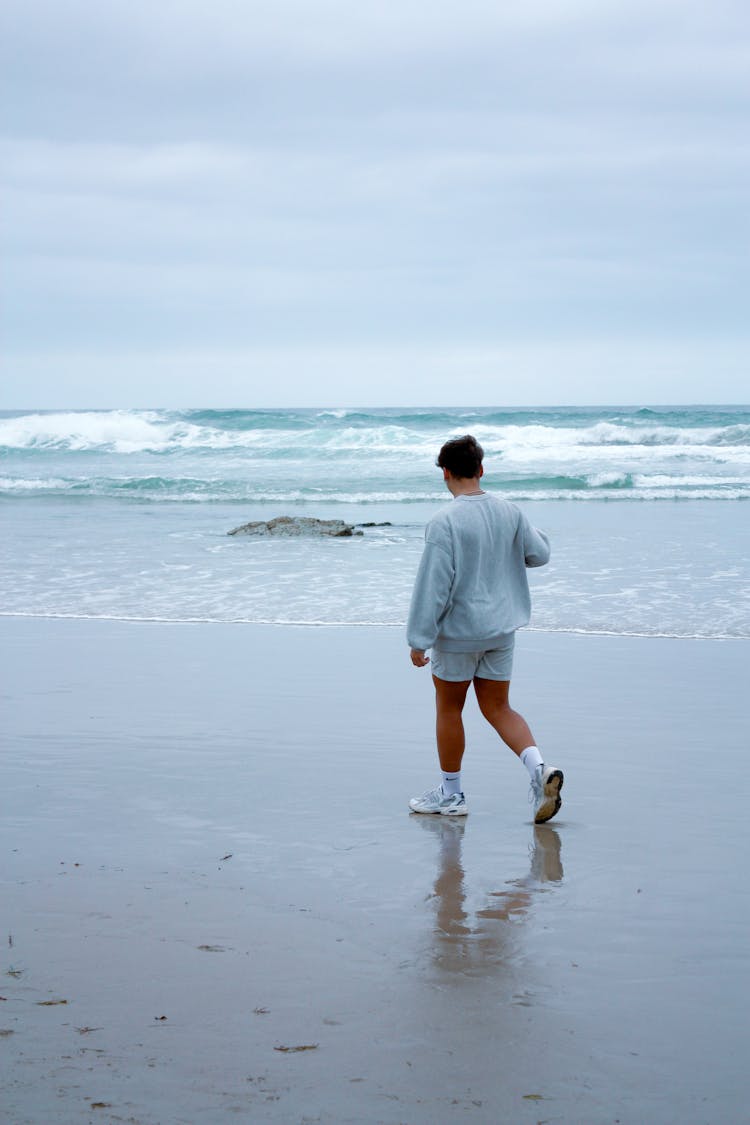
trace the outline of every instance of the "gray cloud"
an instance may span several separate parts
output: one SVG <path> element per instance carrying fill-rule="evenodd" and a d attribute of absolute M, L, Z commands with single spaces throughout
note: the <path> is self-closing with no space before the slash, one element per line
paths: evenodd
<path fill-rule="evenodd" d="M 5 8 L 5 82 L 14 111 L 4 137 L 5 336 L 16 374 L 32 373 L 42 394 L 46 355 L 50 375 L 85 355 L 113 373 L 101 396 L 114 403 L 122 391 L 120 354 L 138 354 L 150 370 L 172 370 L 190 354 L 216 357 L 207 402 L 242 357 L 263 356 L 263 369 L 297 361 L 306 347 L 321 355 L 360 355 L 358 399 L 372 402 L 372 354 L 408 356 L 416 371 L 440 348 L 459 379 L 475 346 L 486 359 L 514 354 L 547 401 L 566 399 L 553 349 L 565 340 L 565 377 L 582 393 L 575 370 L 588 348 L 623 347 L 641 366 L 658 353 L 661 374 L 680 365 L 690 372 L 690 398 L 741 397 L 738 373 L 746 356 L 748 153 L 744 142 L 750 22 L 739 4 L 588 3 L 464 4 L 223 3 L 22 5 L 11 0 Z M 626 389 L 593 381 L 588 400 L 627 399 Z M 352 398 L 352 381 L 331 375 L 326 400 Z M 722 385 L 710 357 L 720 351 L 727 376 Z M 287 401 L 295 401 L 295 375 L 289 367 Z"/>

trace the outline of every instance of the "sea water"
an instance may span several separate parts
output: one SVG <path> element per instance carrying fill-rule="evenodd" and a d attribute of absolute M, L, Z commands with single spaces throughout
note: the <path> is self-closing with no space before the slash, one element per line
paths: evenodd
<path fill-rule="evenodd" d="M 534 606 L 532 629 L 653 635 L 723 637 L 750 637 L 750 406 L 634 408 L 188 411 L 144 410 L 0 413 L 0 501 L 4 518 L 0 549 L 0 613 L 23 615 L 320 624 L 404 624 L 427 519 L 450 499 L 434 461 L 440 445 L 449 437 L 471 431 L 485 448 L 485 488 L 520 503 L 533 523 L 550 533 L 553 550 L 550 566 L 529 573 Z M 280 515 L 316 516 L 377 525 L 350 539 L 288 540 L 231 537 L 226 534 L 241 523 Z"/>

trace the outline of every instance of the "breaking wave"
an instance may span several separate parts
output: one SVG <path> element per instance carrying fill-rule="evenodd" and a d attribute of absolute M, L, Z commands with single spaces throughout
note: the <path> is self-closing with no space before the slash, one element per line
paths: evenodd
<path fill-rule="evenodd" d="M 518 499 L 750 499 L 750 407 L 703 408 L 661 409 L 420 410 L 192 411 L 139 410 L 19 412 L 0 414 L 0 496 L 102 496 L 142 501 L 296 503 L 314 501 L 345 504 L 431 502 L 446 496 L 433 464 L 436 452 L 446 437 L 471 430 L 484 446 L 488 485 Z"/>

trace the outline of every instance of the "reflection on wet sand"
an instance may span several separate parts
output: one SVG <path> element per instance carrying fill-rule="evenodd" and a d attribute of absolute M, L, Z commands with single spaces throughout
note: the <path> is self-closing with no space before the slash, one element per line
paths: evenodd
<path fill-rule="evenodd" d="M 505 883 L 503 889 L 484 894 L 484 904 L 476 909 L 468 909 L 462 853 L 462 845 L 468 823 L 462 818 L 415 816 L 411 818 L 419 822 L 425 830 L 435 835 L 438 845 L 438 869 L 431 898 L 435 908 L 434 946 L 432 951 L 434 963 L 442 970 L 467 974 L 486 971 L 490 965 L 510 964 L 517 954 L 517 925 L 526 915 L 536 896 L 550 889 L 546 884 L 559 883 L 563 877 L 560 836 L 551 825 L 534 825 L 532 842 L 529 847 L 530 863 L 528 872 Z"/>

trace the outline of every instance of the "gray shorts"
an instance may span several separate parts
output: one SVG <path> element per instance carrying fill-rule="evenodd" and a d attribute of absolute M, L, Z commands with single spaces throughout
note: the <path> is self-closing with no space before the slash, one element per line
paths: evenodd
<path fill-rule="evenodd" d="M 439 679 L 450 682 L 462 682 L 472 680 L 476 677 L 497 681 L 510 681 L 512 672 L 515 632 L 505 635 L 502 644 L 490 650 L 474 652 L 448 652 L 435 647 L 431 651 L 431 660 L 432 674 Z"/>

